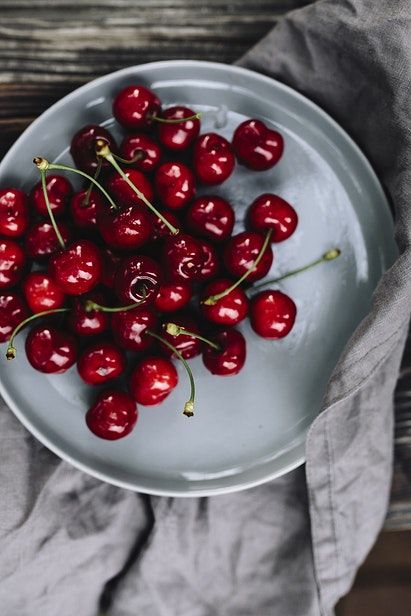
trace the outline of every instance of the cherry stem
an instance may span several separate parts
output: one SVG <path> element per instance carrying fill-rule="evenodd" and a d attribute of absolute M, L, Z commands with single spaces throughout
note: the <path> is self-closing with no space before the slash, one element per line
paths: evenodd
<path fill-rule="evenodd" d="M 139 161 L 145 158 L 145 154 L 143 150 L 138 150 L 134 156 L 130 159 L 125 159 L 113 153 L 112 154 L 113 157 L 116 161 L 129 165 Z M 102 158 L 100 157 L 99 161 L 102 161 Z"/>
<path fill-rule="evenodd" d="M 160 123 L 169 124 L 176 124 L 183 123 L 187 121 L 201 120 L 202 115 L 201 111 L 190 116 L 183 118 L 170 118 L 170 119 L 159 117 L 161 116 L 154 115 L 148 116 L 149 119 Z"/>
<path fill-rule="evenodd" d="M 13 331 L 8 343 L 8 346 L 6 352 L 6 357 L 9 361 L 16 357 L 17 351 L 13 344 L 14 340 L 16 336 L 25 325 L 34 320 L 41 317 L 55 314 L 60 313 L 67 312 L 71 309 L 67 308 L 57 308 L 59 309 L 54 309 L 40 312 L 36 313 L 25 319 L 18 324 Z"/>
<path fill-rule="evenodd" d="M 166 329 L 167 333 L 173 336 L 186 335 L 198 339 L 217 351 L 221 350 L 220 346 L 199 334 L 188 330 L 183 327 L 169 321 L 166 325 Z"/>
<path fill-rule="evenodd" d="M 190 397 L 184 406 L 183 414 L 188 417 L 192 417 L 194 415 L 195 395 L 195 384 L 193 375 L 190 366 L 186 360 L 176 348 L 163 337 L 156 333 L 146 329 L 146 334 L 151 336 L 156 339 L 162 343 L 172 351 L 182 362 L 187 372 L 189 378 L 190 384 Z"/>
<path fill-rule="evenodd" d="M 341 250 L 337 248 L 329 250 L 325 253 L 319 258 L 311 262 L 304 266 L 300 267 L 274 279 L 269 280 L 252 287 L 252 290 L 256 290 L 270 284 L 274 284 L 279 282 L 285 279 L 312 268 L 324 262 L 332 261 L 341 255 Z"/>
<path fill-rule="evenodd" d="M 266 235 L 261 249 L 254 262 L 240 278 L 230 286 L 223 291 L 217 294 L 209 296 L 207 299 L 202 302 L 204 304 L 214 306 L 218 301 L 226 296 L 234 290 L 246 280 L 257 267 L 261 260 L 270 241 L 272 230 L 273 229 L 269 229 Z"/>
<path fill-rule="evenodd" d="M 93 182 L 90 182 L 87 191 L 83 200 L 82 205 L 84 208 L 88 207 L 93 186 Z M 96 180 L 97 180 L 101 172 L 102 166 L 102 160 L 103 159 L 99 158 L 97 167 L 93 177 L 95 181 Z"/>
<path fill-rule="evenodd" d="M 142 292 L 143 298 L 139 301 L 129 305 L 117 307 L 111 307 L 103 306 L 91 300 L 87 300 L 84 306 L 87 313 L 94 311 L 109 313 L 114 313 L 128 311 L 138 307 L 143 304 L 146 300 L 147 293 L 146 292 L 146 288 L 144 285 Z"/>
<path fill-rule="evenodd" d="M 134 184 L 127 176 L 115 160 L 107 144 L 102 140 L 96 140 L 96 154 L 107 160 L 116 170 L 133 191 L 145 204 L 167 227 L 173 235 L 177 235 L 180 230 L 173 226 L 150 202 L 145 196 Z"/>
<path fill-rule="evenodd" d="M 55 232 L 60 245 L 62 249 L 65 249 L 65 243 L 63 238 L 58 227 L 53 213 L 51 208 L 47 190 L 46 177 L 46 171 L 40 169 L 41 180 L 42 188 L 47 209 L 48 214 L 52 225 Z"/>

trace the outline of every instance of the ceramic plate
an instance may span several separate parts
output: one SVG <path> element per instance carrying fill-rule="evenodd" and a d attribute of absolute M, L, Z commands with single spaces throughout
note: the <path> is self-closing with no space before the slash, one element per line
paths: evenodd
<path fill-rule="evenodd" d="M 101 123 L 119 134 L 111 116 L 111 99 L 125 85 L 136 82 L 147 85 L 159 95 L 165 105 L 180 103 L 204 112 L 202 131 L 216 130 L 230 139 L 235 126 L 248 117 L 258 117 L 285 135 L 285 155 L 271 171 L 255 173 L 238 166 L 233 176 L 216 191 L 234 204 L 240 231 L 247 205 L 261 192 L 275 192 L 291 202 L 299 214 L 299 227 L 290 239 L 274 246 L 275 257 L 270 276 L 278 275 L 314 259 L 336 245 L 342 250 L 342 257 L 278 285 L 295 300 L 299 312 L 291 335 L 280 341 L 268 341 L 255 336 L 246 322 L 240 328 L 247 338 L 247 364 L 238 376 L 226 378 L 212 376 L 203 367 L 200 357 L 192 361 L 198 392 L 196 416 L 188 420 L 180 413 L 187 395 L 186 376 L 179 366 L 180 385 L 160 407 L 142 407 L 135 431 L 126 439 L 110 443 L 94 437 L 85 426 L 84 416 L 90 402 L 90 389 L 82 384 L 74 368 L 62 375 L 48 376 L 34 371 L 25 359 L 23 334 L 18 341 L 18 357 L 14 362 L 0 361 L 1 393 L 20 421 L 47 447 L 82 470 L 113 484 L 147 493 L 178 496 L 207 495 L 240 490 L 282 475 L 304 462 L 304 442 L 309 426 L 320 410 L 326 384 L 349 337 L 369 309 L 376 284 L 395 256 L 392 219 L 383 191 L 367 160 L 348 136 L 327 114 L 297 92 L 267 77 L 236 67 L 197 61 L 164 61 L 128 68 L 90 82 L 55 104 L 29 127 L 12 148 L 0 166 L 0 185 L 15 185 L 27 190 L 39 177 L 31 161 L 35 155 L 72 163 L 67 149 L 74 131 L 88 123 Z"/>

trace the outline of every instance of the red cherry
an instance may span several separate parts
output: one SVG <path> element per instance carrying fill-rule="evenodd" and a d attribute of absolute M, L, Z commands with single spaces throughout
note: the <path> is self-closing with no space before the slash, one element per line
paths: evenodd
<path fill-rule="evenodd" d="M 219 325 L 235 325 L 243 320 L 247 316 L 249 307 L 249 301 L 247 296 L 241 287 L 236 287 L 232 291 L 212 305 L 200 304 L 203 316 L 208 320 Z M 201 295 L 201 300 L 204 300 L 211 296 L 219 294 L 232 285 L 232 281 L 223 278 L 215 280 L 206 286 Z"/>
<path fill-rule="evenodd" d="M 98 228 L 103 239 L 108 245 L 115 249 L 122 250 L 130 250 L 138 248 L 144 244 L 150 239 L 152 224 L 150 214 L 145 207 L 130 204 L 119 208 L 114 212 L 109 209 L 105 209 L 98 218 Z"/>
<path fill-rule="evenodd" d="M 125 258 L 118 267 L 115 278 L 115 291 L 120 302 L 127 304 L 144 300 L 148 302 L 156 297 L 162 275 L 161 269 L 155 260 L 149 257 L 141 255 L 138 255 Z"/>
<path fill-rule="evenodd" d="M 88 299 L 100 305 L 105 305 L 106 301 L 104 294 L 98 291 L 94 291 L 84 297 L 74 299 L 72 310 L 68 313 L 68 323 L 72 332 L 79 336 L 88 336 L 100 334 L 104 332 L 108 329 L 110 321 L 108 314 L 102 311 L 96 310 L 86 311 L 85 303 Z"/>
<path fill-rule="evenodd" d="M 62 373 L 69 369 L 76 361 L 77 351 L 76 340 L 72 335 L 55 327 L 46 325 L 39 325 L 30 331 L 26 340 L 25 348 L 27 357 L 32 367 L 41 372 L 46 373 Z"/>
<path fill-rule="evenodd" d="M 181 233 L 176 236 L 168 237 L 165 241 L 163 249 L 163 264 L 168 275 L 171 280 L 184 280 L 189 281 L 197 279 L 201 276 L 201 270 L 204 264 L 204 254 L 202 246 L 196 239 L 186 234 Z"/>
<path fill-rule="evenodd" d="M 23 294 L 30 309 L 34 314 L 43 311 L 61 308 L 65 301 L 65 296 L 55 281 L 49 274 L 44 272 L 35 271 L 28 274 L 22 283 Z"/>
<path fill-rule="evenodd" d="M 245 231 L 232 237 L 226 247 L 224 254 L 224 263 L 229 273 L 235 277 L 241 277 L 248 269 L 252 267 L 254 262 L 261 250 L 264 242 L 264 237 L 258 233 Z M 249 282 L 258 280 L 266 276 L 271 267 L 273 260 L 273 253 L 270 245 L 268 245 L 256 269 L 248 276 L 247 281 Z"/>
<path fill-rule="evenodd" d="M 116 120 L 123 126 L 128 129 L 146 129 L 152 122 L 152 117 L 158 115 L 161 109 L 161 103 L 157 96 L 152 91 L 145 87 L 140 85 L 132 85 L 126 87 L 117 94 L 113 103 L 113 114 Z"/>
<path fill-rule="evenodd" d="M 96 245 L 87 240 L 78 240 L 73 243 L 67 248 L 56 253 L 51 258 L 49 264 L 49 272 L 63 291 L 70 295 L 80 295 L 89 291 L 101 280 L 103 266 L 102 259 L 100 252 Z"/>
<path fill-rule="evenodd" d="M 220 268 L 219 258 L 215 249 L 211 244 L 203 240 L 197 239 L 197 241 L 201 246 L 203 253 L 204 258 L 203 263 L 199 276 L 199 280 L 206 281 L 213 278 L 217 275 Z"/>
<path fill-rule="evenodd" d="M 282 292 L 275 290 L 267 290 L 259 293 L 252 297 L 250 308 L 250 322 L 253 329 L 257 334 L 265 338 L 276 339 L 285 337 L 289 333 L 293 326 L 295 321 L 297 309 L 295 304 L 291 298 Z"/>
<path fill-rule="evenodd" d="M 115 340 L 121 347 L 131 351 L 145 351 L 152 343 L 154 339 L 150 336 L 145 334 L 146 330 L 150 330 L 155 331 L 157 327 L 157 318 L 156 313 L 148 308 L 140 308 L 114 313 L 111 318 L 111 326 Z"/>
<path fill-rule="evenodd" d="M 194 175 L 188 167 L 182 163 L 176 162 L 168 162 L 162 164 L 157 170 L 155 176 L 155 186 L 162 204 L 171 209 L 180 209 L 186 205 L 195 195 L 196 188 Z"/>
<path fill-rule="evenodd" d="M 169 150 L 178 151 L 184 150 L 190 146 L 198 136 L 200 129 L 200 123 L 199 119 L 189 119 L 183 122 L 169 124 L 165 123 L 159 123 L 158 128 L 158 137 L 161 144 Z M 175 106 L 167 109 L 161 114 L 161 118 L 169 120 L 181 120 L 185 118 L 191 118 L 196 114 L 190 109 L 183 106 Z"/>
<path fill-rule="evenodd" d="M 162 312 L 173 312 L 181 309 L 187 305 L 191 298 L 192 294 L 191 286 L 185 282 L 182 281 L 178 282 L 164 283 L 159 287 L 155 301 L 155 305 L 158 310 Z"/>
<path fill-rule="evenodd" d="M 109 207 L 105 202 L 99 192 L 92 190 L 89 196 L 88 202 L 85 201 L 88 190 L 83 190 L 74 194 L 70 203 L 70 213 L 74 223 L 78 228 L 86 230 L 92 230 L 96 228 L 98 216 Z"/>
<path fill-rule="evenodd" d="M 209 337 L 210 340 L 219 346 L 219 351 L 207 345 L 204 346 L 202 357 L 205 366 L 213 375 L 228 376 L 237 374 L 243 368 L 246 358 L 246 344 L 245 339 L 241 333 L 234 329 L 224 329 Z"/>
<path fill-rule="evenodd" d="M 121 156 L 126 160 L 130 160 L 140 154 L 141 158 L 132 163 L 132 167 L 142 172 L 147 173 L 151 172 L 158 166 L 162 154 L 160 146 L 151 138 L 143 133 L 127 136 L 126 135 L 121 147 Z"/>
<path fill-rule="evenodd" d="M 7 341 L 16 326 L 28 316 L 28 310 L 22 298 L 17 293 L 11 292 L 7 292 L 0 295 L 0 343 Z"/>
<path fill-rule="evenodd" d="M 26 252 L 29 258 L 38 261 L 42 261 L 46 259 L 52 254 L 61 249 L 59 242 L 54 229 L 50 222 L 45 221 L 36 223 L 31 227 L 29 229 L 26 235 L 24 243 Z M 70 231 L 66 224 L 60 221 L 56 224 L 66 245 L 70 241 L 71 235 Z"/>
<path fill-rule="evenodd" d="M 145 207 L 144 203 L 140 198 L 133 190 L 122 176 L 116 173 L 111 177 L 107 183 L 107 189 L 117 205 L 128 207 L 131 205 L 139 205 Z M 150 203 L 153 199 L 153 189 L 149 180 L 139 171 L 137 169 L 127 168 L 124 172 L 128 178 L 145 197 Z"/>
<path fill-rule="evenodd" d="M 280 133 L 267 127 L 261 120 L 251 119 L 245 121 L 238 126 L 234 133 L 232 144 L 236 155 L 240 163 L 251 169 L 258 171 L 266 170 L 271 168 L 278 162 L 282 155 L 284 147 L 284 143 L 283 138 Z"/>
<path fill-rule="evenodd" d="M 126 365 L 125 355 L 117 346 L 110 342 L 105 341 L 96 343 L 86 348 L 80 356 L 77 363 L 77 368 L 80 376 L 87 384 L 94 385 L 98 385 L 118 377 L 124 372 Z"/>
<path fill-rule="evenodd" d="M 99 160 L 96 154 L 96 141 L 101 140 L 107 144 L 112 152 L 117 153 L 117 146 L 114 138 L 108 130 L 103 127 L 98 125 L 91 124 L 83 127 L 75 134 L 71 142 L 70 152 L 76 166 L 80 169 L 93 176 L 95 173 L 99 163 Z M 103 167 L 109 168 L 111 163 L 102 159 L 101 163 Z"/>
<path fill-rule="evenodd" d="M 151 239 L 154 241 L 160 240 L 172 235 L 170 230 L 160 218 L 152 214 L 152 230 Z M 160 213 L 166 218 L 166 220 L 170 223 L 176 228 L 181 228 L 180 222 L 176 216 L 172 212 L 165 210 Z"/>
<path fill-rule="evenodd" d="M 155 405 L 161 403 L 171 392 L 176 386 L 178 382 L 178 374 L 176 368 L 170 360 L 160 357 L 150 356 L 140 361 L 134 369 L 130 378 L 130 390 L 135 400 L 140 404 L 147 406 Z"/>
<path fill-rule="evenodd" d="M 46 187 L 51 209 L 55 217 L 62 216 L 65 212 L 68 203 L 73 191 L 71 184 L 66 178 L 60 175 L 48 175 L 46 178 Z M 38 182 L 31 191 L 30 196 L 30 203 L 37 213 L 48 218 L 48 213 L 41 182 Z"/>
<path fill-rule="evenodd" d="M 11 287 L 18 283 L 22 276 L 26 263 L 26 259 L 25 254 L 21 246 L 11 239 L 0 239 L 0 289 Z"/>
<path fill-rule="evenodd" d="M 298 222 L 298 217 L 296 212 L 290 204 L 279 196 L 272 194 L 263 194 L 256 198 L 251 205 L 249 209 L 249 218 L 251 227 L 256 231 L 264 232 L 272 228 L 271 242 L 279 242 L 283 241 L 291 236 L 295 230 Z"/>
<path fill-rule="evenodd" d="M 213 185 L 220 184 L 228 178 L 234 170 L 235 162 L 235 157 L 230 143 L 223 137 L 215 133 L 207 133 L 199 137 L 196 142 L 194 150 L 193 168 L 198 179 L 202 184 Z"/>
<path fill-rule="evenodd" d="M 161 333 L 165 339 L 177 349 L 186 360 L 190 359 L 196 356 L 200 355 L 203 345 L 202 341 L 189 334 L 182 333 L 176 336 L 175 336 L 165 331 Z M 183 314 L 175 314 L 172 318 L 173 323 L 195 334 L 201 334 L 200 329 L 196 321 L 191 316 Z M 167 357 L 176 356 L 169 348 L 164 345 L 161 345 L 161 349 Z"/>
<path fill-rule="evenodd" d="M 101 438 L 108 440 L 116 440 L 127 436 L 133 429 L 137 421 L 138 415 L 136 404 L 132 397 L 128 394 L 119 390 L 111 389 L 99 394 L 95 402 L 86 413 L 86 422 L 88 427 L 92 433 Z"/>
<path fill-rule="evenodd" d="M 104 247 L 101 252 L 103 260 L 103 269 L 101 282 L 107 287 L 111 289 L 114 287 L 115 276 L 117 269 L 123 258 L 123 257 L 117 254 L 111 249 L 108 247 Z"/>
<path fill-rule="evenodd" d="M 197 199 L 188 207 L 186 220 L 189 227 L 193 232 L 202 236 L 211 241 L 220 242 L 228 239 L 231 235 L 235 221 L 235 217 L 233 209 L 229 203 L 224 199 L 220 197 L 207 195 Z"/>
<path fill-rule="evenodd" d="M 25 232 L 29 224 L 29 217 L 28 200 L 26 194 L 22 191 L 16 188 L 7 188 L 0 191 L 0 235 L 16 238 L 22 236 Z"/>

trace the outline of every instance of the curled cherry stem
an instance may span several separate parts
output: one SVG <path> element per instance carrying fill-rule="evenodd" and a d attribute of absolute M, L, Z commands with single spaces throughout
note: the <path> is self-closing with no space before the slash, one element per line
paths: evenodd
<path fill-rule="evenodd" d="M 17 351 L 13 345 L 15 337 L 21 330 L 25 325 L 38 318 L 55 314 L 67 312 L 71 309 L 68 308 L 60 308 L 39 312 L 34 314 L 25 319 L 18 324 L 13 331 L 9 340 L 8 345 L 6 352 L 6 357 L 9 361 L 16 357 Z"/>
<path fill-rule="evenodd" d="M 200 120 L 202 116 L 202 114 L 203 113 L 199 112 L 184 118 L 162 118 L 161 116 L 155 115 L 148 116 L 149 119 L 160 123 L 169 124 L 178 124 L 183 123 L 189 121 Z"/>
<path fill-rule="evenodd" d="M 183 327 L 169 321 L 166 325 L 166 332 L 173 336 L 186 335 L 197 339 L 205 343 L 217 351 L 221 350 L 220 346 L 203 336 L 197 333 L 190 331 Z"/>

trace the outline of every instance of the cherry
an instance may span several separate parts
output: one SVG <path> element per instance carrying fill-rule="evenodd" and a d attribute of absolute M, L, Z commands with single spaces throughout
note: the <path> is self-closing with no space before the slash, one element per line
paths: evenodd
<path fill-rule="evenodd" d="M 230 204 L 224 199 L 218 196 L 210 195 L 197 198 L 188 208 L 186 218 L 187 224 L 191 231 L 204 237 L 212 241 L 219 242 L 226 240 L 231 236 L 235 220 L 234 211 Z"/>
<path fill-rule="evenodd" d="M 132 310 L 117 312 L 112 315 L 111 320 L 111 326 L 115 340 L 121 347 L 131 351 L 145 351 L 152 343 L 153 339 L 145 334 L 147 330 L 151 330 L 155 331 L 157 326 L 157 318 L 156 313 L 148 308 L 138 307 Z"/>
<path fill-rule="evenodd" d="M 258 171 L 266 170 L 271 168 L 278 162 L 282 155 L 284 147 L 284 143 L 283 138 L 280 133 L 267 127 L 262 121 L 255 119 L 251 119 L 245 121 L 238 126 L 234 132 L 232 144 L 236 155 L 240 163 L 251 169 Z"/>
<path fill-rule="evenodd" d="M 77 362 L 77 368 L 80 376 L 87 384 L 94 385 L 98 385 L 118 377 L 124 372 L 126 365 L 125 355 L 117 346 L 110 342 L 105 341 L 96 343 L 86 348 L 80 356 Z"/>
<path fill-rule="evenodd" d="M 181 233 L 178 236 L 168 237 L 165 241 L 163 249 L 163 262 L 166 272 L 171 280 L 182 280 L 191 281 L 201 277 L 201 271 L 204 264 L 204 254 L 202 246 L 198 241 L 189 235 Z"/>
<path fill-rule="evenodd" d="M 117 254 L 109 247 L 105 246 L 101 252 L 103 260 L 103 269 L 101 282 L 107 287 L 111 289 L 114 287 L 115 276 L 117 269 L 123 258 L 123 257 Z"/>
<path fill-rule="evenodd" d="M 256 231 L 262 232 L 272 228 L 271 242 L 279 242 L 283 241 L 291 236 L 295 230 L 298 222 L 298 217 L 296 212 L 292 206 L 286 201 L 277 195 L 267 193 L 261 195 L 254 200 L 249 209 L 249 219 L 251 227 Z"/>
<path fill-rule="evenodd" d="M 198 118 L 195 118 L 195 113 L 189 108 L 182 106 L 173 106 L 164 111 L 159 118 L 166 120 L 181 120 L 188 118 L 187 120 L 176 123 L 159 123 L 158 130 L 158 138 L 161 144 L 169 150 L 178 151 L 184 150 L 190 146 L 198 136 L 200 129 L 200 122 Z"/>
<path fill-rule="evenodd" d="M 201 340 L 194 335 L 201 335 L 199 326 L 195 320 L 190 315 L 182 314 L 174 314 L 172 320 L 174 324 L 188 331 L 190 333 L 182 333 L 175 335 L 166 330 L 163 334 L 166 341 L 170 343 L 173 347 L 177 349 L 184 359 L 190 359 L 201 354 L 203 344 Z M 171 349 L 165 346 L 162 349 L 166 355 L 170 357 L 175 355 Z"/>
<path fill-rule="evenodd" d="M 211 336 L 211 341 L 219 347 L 218 350 L 208 345 L 204 347 L 202 355 L 204 365 L 213 375 L 228 376 L 237 374 L 243 368 L 246 358 L 246 343 L 243 335 L 238 330 L 228 328 L 219 331 Z"/>
<path fill-rule="evenodd" d="M 74 194 L 70 202 L 70 213 L 74 223 L 79 228 L 85 230 L 92 230 L 96 228 L 98 216 L 109 208 L 108 207 L 103 198 L 97 191 L 93 190 L 89 193 L 87 190 L 83 190 Z"/>
<path fill-rule="evenodd" d="M 173 312 L 181 309 L 187 305 L 191 298 L 192 294 L 191 286 L 187 282 L 182 281 L 178 282 L 173 282 L 160 284 L 155 301 L 155 305 L 158 310 L 162 312 Z"/>
<path fill-rule="evenodd" d="M 264 243 L 264 237 L 256 232 L 251 232 L 245 231 L 232 237 L 225 249 L 223 257 L 225 266 L 231 275 L 236 276 L 241 276 L 252 267 L 262 248 Z M 260 261 L 254 270 L 248 276 L 249 282 L 261 279 L 266 276 L 271 267 L 273 260 L 273 253 L 270 245 L 268 245 Z"/>
<path fill-rule="evenodd" d="M 100 305 L 105 303 L 106 299 L 103 293 L 99 291 L 93 291 L 84 297 L 76 298 L 73 303 L 73 307 L 68 316 L 68 323 L 72 332 L 79 336 L 89 336 L 103 333 L 108 329 L 110 321 L 108 314 L 99 310 L 86 310 L 86 302 L 91 301 Z"/>
<path fill-rule="evenodd" d="M 294 324 L 297 310 L 295 304 L 291 298 L 285 294 L 277 290 L 267 290 L 258 293 L 252 297 L 250 307 L 250 322 L 253 329 L 258 335 L 265 338 L 276 339 L 285 337 L 290 331 Z"/>
<path fill-rule="evenodd" d="M 73 136 L 71 143 L 70 152 L 76 166 L 87 173 L 94 175 L 100 164 L 109 168 L 109 164 L 104 161 L 100 162 L 96 154 L 96 141 L 100 139 L 107 143 L 112 151 L 117 151 L 117 147 L 114 138 L 108 130 L 103 127 L 98 125 L 91 124 L 83 127 Z"/>
<path fill-rule="evenodd" d="M 17 293 L 11 292 L 7 292 L 0 295 L 0 343 L 7 341 L 12 333 L 16 326 L 28 316 L 28 309 L 22 298 Z"/>
<path fill-rule="evenodd" d="M 234 170 L 235 162 L 235 157 L 231 145 L 225 138 L 218 134 L 214 133 L 206 133 L 197 139 L 194 150 L 193 167 L 198 180 L 203 184 L 212 185 L 220 184 L 228 178 Z"/>
<path fill-rule="evenodd" d="M 62 373 L 69 369 L 76 361 L 77 351 L 76 339 L 70 334 L 53 326 L 45 325 L 38 325 L 31 330 L 27 337 L 25 346 L 27 358 L 33 368 L 44 373 Z"/>
<path fill-rule="evenodd" d="M 208 305 L 201 301 L 200 305 L 203 315 L 207 320 L 220 325 L 235 325 L 240 322 L 247 316 L 249 307 L 249 301 L 247 296 L 241 287 L 237 287 L 220 299 L 214 304 Z M 219 294 L 230 287 L 233 281 L 223 278 L 212 281 L 206 286 L 201 295 L 202 300 L 206 300 L 208 297 Z"/>
<path fill-rule="evenodd" d="M 55 309 L 62 307 L 65 301 L 65 295 L 52 277 L 46 272 L 35 271 L 28 274 L 22 282 L 22 288 L 25 299 L 31 311 L 34 313 Z"/>
<path fill-rule="evenodd" d="M 22 191 L 16 188 L 7 188 L 0 191 L 0 235 L 14 238 L 22 236 L 27 230 L 29 223 L 29 217 L 28 200 L 26 194 Z"/>
<path fill-rule="evenodd" d="M 140 198 L 127 182 L 124 177 L 118 174 L 113 174 L 107 183 L 108 190 L 118 205 L 128 207 L 131 205 L 143 205 L 144 201 Z M 152 201 L 153 197 L 153 189 L 151 183 L 141 172 L 136 169 L 129 168 L 122 172 L 132 182 L 145 197 L 148 201 Z"/>
<path fill-rule="evenodd" d="M 159 165 L 162 154 L 160 146 L 151 138 L 143 133 L 125 136 L 121 148 L 121 156 L 128 161 L 133 161 L 131 164 L 133 168 L 137 169 L 142 172 L 147 173 L 151 172 Z"/>
<path fill-rule="evenodd" d="M 162 277 L 162 272 L 156 261 L 148 256 L 136 255 L 124 259 L 117 269 L 115 280 L 115 291 L 120 302 L 127 304 L 144 301 L 148 302 L 156 297 L 159 287 L 160 281 Z"/>
<path fill-rule="evenodd" d="M 25 254 L 21 246 L 11 239 L 0 239 L 0 289 L 11 287 L 18 283 L 22 276 L 26 263 L 26 259 Z"/>
<path fill-rule="evenodd" d="M 58 217 L 64 214 L 73 191 L 71 184 L 66 178 L 60 175 L 51 175 L 46 176 L 46 187 L 51 209 L 54 215 Z M 39 215 L 48 217 L 48 212 L 41 182 L 37 182 L 31 191 L 30 196 L 30 204 Z"/>
<path fill-rule="evenodd" d="M 156 190 L 163 205 L 171 209 L 180 209 L 186 205 L 195 195 L 196 188 L 194 175 L 190 169 L 182 163 L 176 162 L 165 162 L 157 170 L 155 174 L 155 184 Z"/>
<path fill-rule="evenodd" d="M 197 239 L 197 241 L 201 246 L 204 255 L 203 264 L 198 278 L 202 280 L 200 281 L 205 281 L 215 277 L 220 269 L 220 265 L 216 250 L 211 244 L 203 240 Z"/>
<path fill-rule="evenodd" d="M 178 383 L 178 374 L 174 365 L 170 360 L 160 357 L 151 356 L 145 358 L 139 362 L 132 372 L 130 379 L 130 389 L 133 396 L 137 403 L 147 406 L 155 405 L 160 403 L 168 396 Z"/>
<path fill-rule="evenodd" d="M 125 87 L 116 96 L 113 103 L 113 114 L 116 120 L 123 126 L 128 129 L 146 129 L 152 122 L 153 117 L 157 115 L 161 109 L 161 103 L 158 97 L 149 89 L 140 85 L 133 85 Z"/>
<path fill-rule="evenodd" d="M 125 437 L 133 430 L 138 418 L 138 413 L 135 401 L 129 394 L 115 389 L 109 389 L 99 394 L 95 402 L 89 409 L 86 414 L 86 424 L 92 433 L 101 438 L 108 440 L 116 440 Z"/>
<path fill-rule="evenodd" d="M 166 225 L 163 220 L 153 214 L 152 217 L 152 230 L 151 239 L 154 241 L 160 240 L 172 235 L 170 229 Z M 180 227 L 180 223 L 177 217 L 171 212 L 166 210 L 162 212 L 162 216 L 166 218 L 169 223 L 176 228 Z"/>
<path fill-rule="evenodd" d="M 52 255 L 49 264 L 49 272 L 63 291 L 70 295 L 80 295 L 89 291 L 100 281 L 102 273 L 103 265 L 102 258 L 99 250 L 96 245 L 87 240 L 77 240 L 68 247 Z"/>
<path fill-rule="evenodd" d="M 144 207 L 130 204 L 130 205 L 121 207 L 114 211 L 106 209 L 98 216 L 98 228 L 103 239 L 110 247 L 120 250 L 130 250 L 138 248 L 147 242 L 150 238 L 152 226 L 152 221 L 149 213 Z"/>
<path fill-rule="evenodd" d="M 55 231 L 51 223 L 46 221 L 41 221 L 30 227 L 26 235 L 24 243 L 26 252 L 29 258 L 39 261 L 44 260 L 56 252 L 61 249 L 60 244 Z M 57 225 L 64 242 L 69 242 L 71 236 L 71 232 L 65 223 L 59 221 Z"/>

